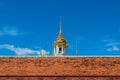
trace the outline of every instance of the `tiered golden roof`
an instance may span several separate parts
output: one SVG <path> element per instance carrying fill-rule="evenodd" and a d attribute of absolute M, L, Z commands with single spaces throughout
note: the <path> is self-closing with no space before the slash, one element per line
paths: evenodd
<path fill-rule="evenodd" d="M 68 47 L 67 41 L 63 38 L 62 33 L 62 28 L 60 26 L 60 31 L 58 37 L 55 41 L 54 44 L 54 48 L 57 44 L 57 46 L 62 46 L 66 48 Z"/>

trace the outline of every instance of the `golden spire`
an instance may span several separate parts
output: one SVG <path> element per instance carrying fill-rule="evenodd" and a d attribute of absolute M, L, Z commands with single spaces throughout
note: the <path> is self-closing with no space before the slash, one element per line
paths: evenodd
<path fill-rule="evenodd" d="M 78 58 L 78 45 L 76 40 L 76 55 Z"/>
<path fill-rule="evenodd" d="M 60 16 L 60 29 L 58 38 L 63 38 L 62 33 L 62 16 Z"/>
<path fill-rule="evenodd" d="M 62 33 L 62 16 L 60 16 L 60 31 L 57 39 L 56 40 L 55 39 L 54 46 L 59 45 L 63 45 L 66 49 L 68 46 L 68 45 L 65 39 L 63 38 Z"/>
<path fill-rule="evenodd" d="M 58 33 L 62 33 L 62 26 L 60 26 L 60 32 Z"/>
<path fill-rule="evenodd" d="M 62 33 L 62 16 L 60 16 L 60 32 L 58 33 Z"/>

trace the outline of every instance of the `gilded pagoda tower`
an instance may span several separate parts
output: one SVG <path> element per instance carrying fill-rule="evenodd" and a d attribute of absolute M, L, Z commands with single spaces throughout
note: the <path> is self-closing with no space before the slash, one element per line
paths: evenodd
<path fill-rule="evenodd" d="M 63 38 L 62 31 L 62 27 L 60 23 L 60 30 L 59 34 L 57 38 L 54 42 L 54 51 L 53 56 L 62 56 L 60 57 L 65 56 L 66 56 L 66 50 L 68 46 L 67 41 Z"/>

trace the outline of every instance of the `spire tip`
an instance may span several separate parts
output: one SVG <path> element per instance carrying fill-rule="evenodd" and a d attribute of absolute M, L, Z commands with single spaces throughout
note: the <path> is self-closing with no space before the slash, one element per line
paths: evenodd
<path fill-rule="evenodd" d="M 60 16 L 60 33 L 62 33 L 62 16 Z"/>

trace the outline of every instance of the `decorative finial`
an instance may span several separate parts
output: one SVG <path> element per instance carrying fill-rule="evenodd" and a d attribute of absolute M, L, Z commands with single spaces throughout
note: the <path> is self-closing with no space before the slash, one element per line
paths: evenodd
<path fill-rule="evenodd" d="M 78 44 L 76 40 L 76 55 L 78 58 Z"/>
<path fill-rule="evenodd" d="M 42 42 L 40 42 L 40 56 L 42 57 L 43 56 L 42 53 Z"/>
<path fill-rule="evenodd" d="M 60 32 L 58 33 L 62 33 L 62 16 L 60 16 Z"/>

